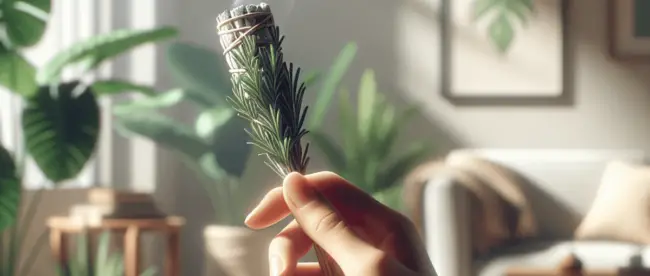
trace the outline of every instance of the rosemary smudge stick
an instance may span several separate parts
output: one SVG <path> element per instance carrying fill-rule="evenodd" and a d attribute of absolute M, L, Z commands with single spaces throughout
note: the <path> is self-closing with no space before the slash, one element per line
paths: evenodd
<path fill-rule="evenodd" d="M 309 143 L 303 149 L 301 139 L 308 132 L 303 127 L 307 110 L 302 104 L 305 88 L 304 83 L 300 82 L 300 68 L 294 68 L 292 63 L 287 64 L 283 59 L 282 46 L 283 37 L 280 36 L 279 29 L 275 24 L 269 5 L 264 3 L 257 5 L 244 5 L 222 13 L 217 18 L 218 23 L 217 27 L 226 62 L 230 69 L 234 95 L 228 99 L 238 115 L 249 121 L 251 127 L 247 131 L 252 139 L 251 143 L 261 150 L 266 159 L 265 163 L 282 178 L 292 171 L 305 173 L 309 160 L 308 154 Z"/>

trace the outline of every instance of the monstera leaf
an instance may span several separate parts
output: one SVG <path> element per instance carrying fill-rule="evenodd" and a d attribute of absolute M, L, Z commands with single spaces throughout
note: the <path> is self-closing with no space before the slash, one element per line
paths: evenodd
<path fill-rule="evenodd" d="M 27 101 L 27 105 L 22 114 L 22 122 L 26 145 L 31 156 L 47 178 L 55 183 L 75 177 L 83 168 L 94 152 L 97 143 L 99 132 L 99 107 L 93 92 L 89 88 L 78 82 L 69 82 L 54 86 L 43 86 L 39 88 L 36 95 Z"/>
<path fill-rule="evenodd" d="M 6 29 L 6 37 L 10 45 L 26 47 L 35 45 L 41 38 L 45 30 L 51 6 L 50 0 L 4 0 L 0 2 L 0 29 Z"/>
<path fill-rule="evenodd" d="M 0 145 L 0 233 L 15 222 L 20 199 L 21 189 L 19 177 L 18 177 L 15 164 L 7 150 Z"/>

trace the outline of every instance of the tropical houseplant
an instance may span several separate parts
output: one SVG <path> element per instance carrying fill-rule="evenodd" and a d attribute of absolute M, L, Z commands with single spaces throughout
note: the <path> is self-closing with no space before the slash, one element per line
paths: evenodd
<path fill-rule="evenodd" d="M 49 0 L 28 0 L 24 1 L 4 1 L 0 3 L 0 28 L 7 31 L 0 35 L 0 87 L 18 95 L 24 103 L 21 120 L 24 142 L 11 152 L 0 145 L 0 276 L 20 276 L 29 274 L 30 264 L 40 251 L 46 237 L 44 232 L 24 257 L 23 244 L 44 189 L 37 190 L 29 203 L 21 204 L 22 190 L 21 184 L 24 179 L 26 160 L 32 159 L 48 181 L 56 185 L 77 177 L 94 153 L 98 138 L 100 123 L 97 96 L 137 90 L 141 92 L 150 90 L 118 80 L 103 80 L 87 83 L 80 81 L 84 74 L 98 67 L 104 62 L 140 45 L 171 37 L 176 34 L 175 29 L 166 27 L 152 30 L 121 30 L 96 36 L 78 43 L 58 53 L 41 68 L 35 68 L 23 54 L 23 50 L 38 43 L 46 27 L 51 4 Z M 72 80 L 64 80 L 60 77 L 63 70 L 75 65 L 82 65 L 81 74 Z"/>
<path fill-rule="evenodd" d="M 355 115 L 348 91 L 344 89 L 340 90 L 338 122 L 339 143 L 323 129 L 312 129 L 309 137 L 316 147 L 322 151 L 326 157 L 333 170 L 385 204 L 395 209 L 401 209 L 401 189 L 400 182 L 404 176 L 429 154 L 429 146 L 423 141 L 410 141 L 407 149 L 395 149 L 399 136 L 411 117 L 417 110 L 414 105 L 404 111 L 400 112 L 378 91 L 373 70 L 366 70 L 361 78 L 357 100 L 357 110 Z"/>

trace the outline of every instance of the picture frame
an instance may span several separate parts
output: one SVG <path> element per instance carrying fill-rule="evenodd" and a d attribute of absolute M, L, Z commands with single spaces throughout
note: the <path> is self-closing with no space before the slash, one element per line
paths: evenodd
<path fill-rule="evenodd" d="M 526 24 L 526 28 L 517 27 L 517 32 L 509 47 L 511 52 L 499 53 L 495 48 L 495 43 L 490 44 L 485 33 L 491 26 L 481 26 L 472 21 L 463 9 L 469 9 L 469 5 L 479 0 L 438 0 L 440 5 L 441 49 L 441 93 L 444 98 L 457 105 L 569 105 L 573 104 L 572 63 L 569 58 L 570 46 L 568 31 L 569 0 L 532 0 L 537 5 L 541 5 Z"/>
<path fill-rule="evenodd" d="M 628 61 L 650 61 L 650 18 L 647 16 L 650 12 L 650 1 L 636 0 L 608 0 L 608 17 L 609 49 L 611 56 L 616 59 Z M 638 15 L 646 11 L 642 17 Z"/>

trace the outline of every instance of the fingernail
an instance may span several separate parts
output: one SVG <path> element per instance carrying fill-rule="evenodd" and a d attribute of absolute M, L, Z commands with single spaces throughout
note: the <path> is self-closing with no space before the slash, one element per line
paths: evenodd
<path fill-rule="evenodd" d="M 276 255 L 272 255 L 269 261 L 270 263 L 270 268 L 271 276 L 281 276 L 281 274 L 283 271 L 283 263 L 282 259 L 278 256 Z"/>
<path fill-rule="evenodd" d="M 290 173 L 285 179 L 283 184 L 289 196 L 289 198 L 295 206 L 295 207 L 299 208 L 304 206 L 317 198 L 317 192 L 306 182 L 306 178 L 298 173 Z"/>

